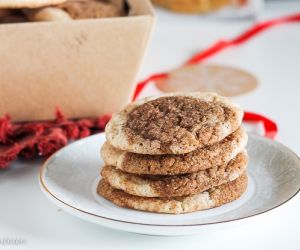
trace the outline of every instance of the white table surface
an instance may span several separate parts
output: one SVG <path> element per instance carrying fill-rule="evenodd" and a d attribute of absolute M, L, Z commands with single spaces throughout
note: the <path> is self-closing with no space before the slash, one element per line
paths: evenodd
<path fill-rule="evenodd" d="M 300 249 L 300 195 L 275 212 L 258 217 L 242 227 L 234 227 L 208 234 L 182 237 L 155 237 L 122 232 L 94 225 L 74 217 L 60 210 L 46 199 L 39 189 L 38 180 L 38 168 L 41 162 L 31 162 L 23 163 L 17 162 L 10 169 L 0 172 L 0 240 L 7 237 L 11 239 L 20 238 L 27 242 L 20 246 L 4 246 L 0 244 L 0 249 L 110 249 L 220 249 Z M 260 79 L 260 86 L 255 92 L 234 99 L 247 110 L 265 114 L 277 121 L 280 129 L 277 139 L 292 148 L 296 153 L 300 154 L 299 130 L 300 116 L 300 24 L 289 24 L 274 28 L 238 48 L 228 49 L 208 61 L 238 66 L 254 73 Z M 230 22 L 222 23 L 194 16 L 188 17 L 170 14 L 160 10 L 158 14 L 158 23 L 140 78 L 144 77 L 153 72 L 164 71 L 175 67 L 200 49 L 220 38 L 227 37 L 237 34 L 252 23 L 245 21 L 238 23 Z M 300 1 L 281 3 L 268 3 L 263 18 L 268 18 L 293 12 L 300 11 Z M 144 95 L 154 92 L 153 87 L 149 86 L 145 91 Z"/>

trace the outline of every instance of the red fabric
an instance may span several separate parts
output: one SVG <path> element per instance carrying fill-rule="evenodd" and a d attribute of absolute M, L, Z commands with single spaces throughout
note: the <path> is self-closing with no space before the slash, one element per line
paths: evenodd
<path fill-rule="evenodd" d="M 29 159 L 37 156 L 48 157 L 59 149 L 66 145 L 69 141 L 79 139 L 104 130 L 106 124 L 109 120 L 111 116 L 103 116 L 99 118 L 72 120 L 66 119 L 60 110 L 57 110 L 56 115 L 56 119 L 53 121 L 16 123 L 12 123 L 10 119 L 7 115 L 0 119 L 0 169 L 8 167 L 11 162 L 19 157 L 26 159 Z"/>

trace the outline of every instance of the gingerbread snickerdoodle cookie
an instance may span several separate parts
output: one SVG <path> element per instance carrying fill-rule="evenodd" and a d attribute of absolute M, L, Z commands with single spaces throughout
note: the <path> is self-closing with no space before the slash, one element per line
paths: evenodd
<path fill-rule="evenodd" d="M 34 9 L 25 9 L 24 12 L 30 21 L 63 21 L 81 19 L 101 18 L 106 17 L 110 17 L 121 16 L 124 14 L 122 9 L 116 5 L 109 3 L 103 2 L 96 0 L 73 0 L 71 1 L 67 1 L 61 4 L 54 6 L 42 8 Z"/>
<path fill-rule="evenodd" d="M 246 146 L 248 137 L 244 129 L 242 127 L 222 140 L 222 141 L 209 146 L 204 147 L 182 155 L 173 155 L 169 154 L 165 155 L 151 155 L 131 153 L 117 149 L 107 142 L 101 147 L 101 155 L 106 165 L 110 165 L 116 167 L 116 168 L 129 173 L 137 174 L 160 175 L 173 175 L 198 172 L 209 168 L 226 164 L 238 154 Z"/>
<path fill-rule="evenodd" d="M 172 176 L 162 176 L 140 175 L 131 174 L 118 170 L 114 167 L 110 166 L 105 166 L 101 172 L 102 177 L 114 188 L 122 190 L 127 193 L 138 196 L 149 197 L 170 197 L 190 195 L 198 193 L 219 185 L 232 181 L 242 175 L 242 173 L 246 170 L 247 164 L 247 153 L 244 151 L 238 154 L 236 158 L 232 159 L 229 163 L 218 167 L 214 167 L 191 174 L 187 174 Z"/>
<path fill-rule="evenodd" d="M 139 210 L 160 213 L 165 213 L 174 214 L 187 213 L 217 207 L 233 201 L 237 199 L 246 191 L 247 185 L 247 176 L 245 172 L 242 176 L 231 182 L 210 189 L 204 192 L 189 196 L 166 198 L 154 198 L 134 196 L 121 190 L 115 189 L 108 184 L 105 180 L 101 180 L 97 188 L 97 193 L 118 206 Z"/>
<path fill-rule="evenodd" d="M 32 9 L 27 9 L 23 10 L 24 14 L 26 15 L 29 21 L 37 21 L 35 22 L 42 21 L 65 21 L 72 20 L 71 16 L 68 13 L 61 9 L 57 7 L 44 7 L 46 8 Z"/>
<path fill-rule="evenodd" d="M 152 0 L 153 3 L 173 11 L 188 13 L 204 13 L 222 8 L 222 7 L 230 5 L 233 2 L 230 0 Z"/>
<path fill-rule="evenodd" d="M 162 91 L 167 93 L 181 91 L 181 92 L 202 91 L 211 91 L 219 93 L 221 95 L 229 97 L 244 94 L 254 90 L 258 85 L 258 80 L 254 75 L 244 70 L 223 65 L 201 64 L 196 64 L 194 65 L 186 65 L 170 72 L 166 78 L 156 80 L 156 86 Z"/>
<path fill-rule="evenodd" d="M 0 8 L 35 8 L 52 5 L 59 4 L 64 2 L 67 0 L 0 0 Z"/>
<path fill-rule="evenodd" d="M 111 17 L 122 16 L 126 13 L 124 13 L 124 8 L 121 8 L 121 4 L 119 3 L 114 4 L 109 2 L 105 2 L 96 0 L 75 0 L 71 1 L 67 1 L 57 6 L 66 12 L 70 15 L 72 19 L 81 19 L 98 18 Z"/>
<path fill-rule="evenodd" d="M 181 154 L 188 153 L 198 148 L 213 144 L 222 140 L 227 136 L 238 129 L 242 123 L 243 111 L 240 107 L 225 98 L 213 93 L 204 93 L 196 92 L 194 93 L 183 93 L 171 94 L 160 97 L 150 98 L 146 98 L 130 104 L 121 111 L 114 115 L 106 127 L 106 138 L 111 145 L 118 149 L 140 154 Z"/>

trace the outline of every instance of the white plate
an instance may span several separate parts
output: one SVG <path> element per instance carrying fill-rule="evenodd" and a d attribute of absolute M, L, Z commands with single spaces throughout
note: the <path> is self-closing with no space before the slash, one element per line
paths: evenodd
<path fill-rule="evenodd" d="M 40 176 L 41 188 L 48 198 L 66 211 L 88 221 L 112 228 L 132 232 L 155 235 L 182 235 L 205 232 L 211 229 L 230 226 L 234 223 L 242 222 L 246 219 L 269 211 L 285 203 L 297 194 L 300 188 L 300 159 L 291 150 L 279 143 L 254 135 L 250 135 L 249 142 L 247 147 L 250 158 L 248 169 L 249 183 L 246 193 L 238 200 L 218 208 L 181 215 L 170 215 L 142 212 L 118 207 L 96 194 L 96 186 L 99 179 L 100 168 L 104 165 L 99 152 L 105 140 L 104 134 L 99 134 L 73 143 L 59 151 L 49 158 L 41 169 Z"/>

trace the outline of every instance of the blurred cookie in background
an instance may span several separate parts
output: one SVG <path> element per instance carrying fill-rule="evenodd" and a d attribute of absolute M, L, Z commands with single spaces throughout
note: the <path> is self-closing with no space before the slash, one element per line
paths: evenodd
<path fill-rule="evenodd" d="M 182 13 L 191 14 L 208 14 L 213 13 L 213 18 L 218 17 L 230 19 L 239 19 L 243 18 L 248 19 L 257 17 L 262 12 L 264 4 L 264 0 L 152 0 L 153 4 L 171 11 Z"/>
<path fill-rule="evenodd" d="M 57 7 L 63 10 L 68 13 L 71 17 L 73 19 L 78 19 L 97 18 L 110 17 L 121 16 L 125 15 L 125 13 L 124 8 L 121 8 L 121 4 L 120 1 L 115 1 L 115 0 L 112 2 L 108 1 L 90 0 L 74 0 L 70 1 L 67 1 L 61 4 L 57 5 Z"/>
<path fill-rule="evenodd" d="M 157 5 L 168 9 L 173 11 L 187 13 L 203 13 L 219 9 L 226 6 L 230 5 L 232 2 L 232 0 L 152 0 L 153 3 Z"/>
<path fill-rule="evenodd" d="M 17 8 L 15 9 L 22 8 L 35 8 L 52 5 L 58 4 L 63 2 L 67 0 L 0 0 L 0 8 Z"/>
<path fill-rule="evenodd" d="M 88 19 L 112 17 L 125 16 L 129 14 L 129 6 L 125 0 L 38 0 L 34 2 L 36 0 L 14 0 L 5 5 L 5 1 L 0 0 L 0 23 L 26 22 L 31 21 L 31 22 L 46 21 L 64 21 L 82 19 Z"/>
<path fill-rule="evenodd" d="M 33 9 L 26 9 L 23 11 L 24 13 L 27 17 L 29 21 L 63 21 L 72 20 L 71 16 L 65 11 L 57 7 L 45 7 L 47 8 Z"/>
<path fill-rule="evenodd" d="M 236 96 L 247 93 L 254 90 L 258 85 L 258 81 L 256 77 L 250 73 L 246 71 L 232 67 L 221 65 L 198 64 L 196 65 L 190 65 L 181 67 L 170 72 L 167 78 L 164 78 L 154 81 L 159 90 L 166 92 L 191 92 L 195 91 L 208 92 L 215 92 L 228 97 Z"/>

